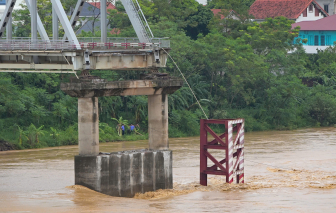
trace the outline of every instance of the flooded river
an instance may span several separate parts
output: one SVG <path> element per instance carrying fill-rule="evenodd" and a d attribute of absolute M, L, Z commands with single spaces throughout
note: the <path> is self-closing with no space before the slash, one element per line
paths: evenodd
<path fill-rule="evenodd" d="M 199 137 L 170 139 L 170 146 L 173 151 L 173 168 L 174 190 L 166 190 L 140 195 L 135 198 L 122 198 L 112 197 L 95 192 L 80 186 L 74 186 L 74 157 L 78 152 L 77 146 L 69 146 L 56 148 L 18 151 L 0 152 L 0 212 L 146 212 L 336 212 L 336 128 L 319 128 L 291 131 L 246 133 L 245 138 L 245 184 L 241 185 L 231 184 L 227 185 L 222 177 L 209 175 L 209 187 L 203 187 L 198 184 L 199 174 Z M 99 151 L 108 152 L 143 148 L 147 148 L 147 141 L 133 142 L 101 143 Z M 220 152 L 214 154 L 219 156 Z"/>

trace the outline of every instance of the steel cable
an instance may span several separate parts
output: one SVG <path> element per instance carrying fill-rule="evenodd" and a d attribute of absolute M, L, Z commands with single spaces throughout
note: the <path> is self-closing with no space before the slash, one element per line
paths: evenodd
<path fill-rule="evenodd" d="M 191 87 L 186 79 L 184 75 L 174 60 L 171 56 L 165 49 L 161 48 L 169 57 L 172 60 L 176 67 L 178 69 L 184 80 L 187 84 L 192 93 L 196 100 L 198 104 L 206 118 L 208 121 L 208 117 L 202 107 L 195 94 Z"/>

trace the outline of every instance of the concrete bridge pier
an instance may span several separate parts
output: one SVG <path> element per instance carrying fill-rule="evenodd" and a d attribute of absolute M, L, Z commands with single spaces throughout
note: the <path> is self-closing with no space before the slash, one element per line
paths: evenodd
<path fill-rule="evenodd" d="M 105 81 L 104 79 L 93 79 L 89 78 L 85 79 L 75 80 L 71 83 L 61 83 L 61 89 L 69 95 L 78 98 L 78 121 L 79 155 L 75 156 L 75 184 L 82 185 L 94 190 L 108 195 L 124 197 L 132 197 L 137 193 L 143 193 L 160 189 L 170 189 L 173 187 L 172 166 L 172 152 L 169 148 L 168 137 L 168 94 L 172 94 L 183 85 L 183 81 L 165 76 L 164 78 L 157 78 L 149 80 L 120 81 L 112 82 Z M 99 126 L 98 97 L 107 96 L 129 96 L 131 95 L 148 95 L 148 101 L 149 149 L 133 150 L 108 153 L 103 153 L 99 152 Z"/>
<path fill-rule="evenodd" d="M 157 95 L 149 95 L 148 98 L 148 127 L 149 145 L 149 149 L 162 150 L 164 150 L 169 149 L 168 132 L 168 98 L 167 94 L 161 94 Z"/>
<path fill-rule="evenodd" d="M 94 156 L 99 154 L 99 122 L 98 101 L 98 97 L 93 97 L 89 98 L 78 98 L 78 133 L 79 155 L 84 156 Z M 160 150 L 164 150 L 169 149 L 168 132 L 168 98 L 167 94 L 162 94 L 158 95 L 148 95 L 148 125 L 149 145 L 149 149 Z"/>
<path fill-rule="evenodd" d="M 95 156 L 99 154 L 99 124 L 98 101 L 98 97 L 93 97 L 89 98 L 78 98 L 78 132 L 79 156 Z"/>

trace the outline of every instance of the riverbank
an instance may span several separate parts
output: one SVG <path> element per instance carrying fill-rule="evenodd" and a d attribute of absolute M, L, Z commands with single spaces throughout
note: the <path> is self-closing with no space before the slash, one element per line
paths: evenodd
<path fill-rule="evenodd" d="M 59 130 L 51 127 L 46 129 L 44 126 L 37 127 L 32 124 L 28 127 L 22 129 L 18 126 L 0 131 L 0 151 L 14 150 L 33 149 L 49 147 L 56 147 L 70 145 L 78 145 L 78 128 L 76 124 L 68 127 L 64 130 Z M 99 128 L 100 133 L 99 138 L 100 143 L 110 142 L 127 141 L 133 141 L 144 140 L 148 139 L 148 134 L 141 131 L 137 133 L 126 132 L 126 134 L 122 136 L 119 136 L 116 130 L 107 124 L 105 123 L 100 123 Z"/>
<path fill-rule="evenodd" d="M 14 145 L 13 145 L 8 142 L 1 140 L 0 141 L 0 151 L 4 151 L 15 150 L 15 149 Z"/>
<path fill-rule="evenodd" d="M 51 128 L 47 130 L 42 129 L 38 131 L 36 127 L 30 128 L 26 128 L 26 131 L 16 131 L 11 130 L 5 131 L 0 132 L 0 151 L 17 150 L 30 149 L 34 149 L 50 147 L 55 147 L 73 145 L 78 145 L 78 134 L 77 125 L 72 125 L 74 126 L 69 126 L 65 131 L 61 131 Z M 100 132 L 99 141 L 100 143 L 111 142 L 134 141 L 144 140 L 148 140 L 148 133 L 144 131 L 139 131 L 142 132 L 137 134 L 135 133 L 130 134 L 128 131 L 124 136 L 119 136 L 116 130 L 107 124 L 105 123 L 101 123 L 99 128 Z M 169 128 L 169 138 L 173 138 L 194 137 L 199 136 L 199 130 L 192 133 L 185 133 L 175 128 Z M 288 131 L 289 129 L 285 128 L 283 129 L 279 129 L 260 131 L 254 131 L 252 132 Z M 214 126 L 214 130 L 218 132 L 222 131 L 219 126 Z M 308 128 L 330 128 L 328 127 L 305 127 Z M 296 128 L 296 130 L 304 129 L 306 128 Z"/>

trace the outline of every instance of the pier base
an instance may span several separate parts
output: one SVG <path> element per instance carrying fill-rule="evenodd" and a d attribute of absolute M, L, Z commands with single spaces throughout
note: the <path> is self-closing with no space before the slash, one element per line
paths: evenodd
<path fill-rule="evenodd" d="M 102 153 L 96 156 L 75 156 L 75 184 L 85 186 L 91 189 L 111 196 L 128 197 L 133 197 L 137 193 L 143 193 L 160 189 L 173 189 L 172 166 L 172 151 L 168 150 L 151 150 L 145 149 L 143 150 L 137 150 L 108 153 Z"/>

